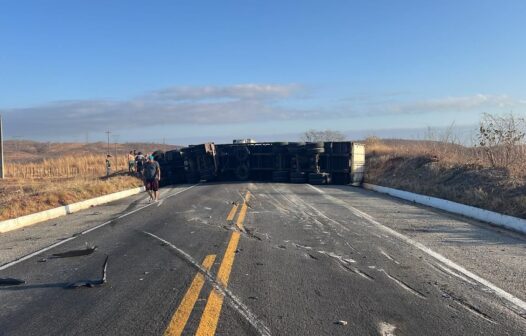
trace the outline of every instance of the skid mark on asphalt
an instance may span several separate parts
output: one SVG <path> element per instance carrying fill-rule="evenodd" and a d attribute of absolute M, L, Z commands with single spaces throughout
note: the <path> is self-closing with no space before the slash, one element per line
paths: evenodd
<path fill-rule="evenodd" d="M 347 257 L 347 258 L 336 254 L 332 252 L 322 251 L 324 250 L 318 250 L 317 252 L 321 254 L 326 255 L 332 258 L 337 260 L 343 264 L 347 264 L 356 263 L 356 262 L 354 259 L 350 258 Z"/>
<path fill-rule="evenodd" d="M 385 256 L 388 259 L 399 265 L 400 263 L 391 256 L 381 249 L 379 249 L 381 254 Z"/>
<path fill-rule="evenodd" d="M 312 247 L 296 243 L 292 243 L 296 248 L 303 249 L 308 251 L 312 251 L 314 252 L 309 252 L 305 254 L 305 256 L 315 260 L 319 260 L 319 258 L 312 253 L 315 252 L 329 257 L 338 262 L 339 266 L 343 268 L 344 270 L 349 271 L 362 277 L 368 280 L 374 280 L 374 277 L 363 271 L 350 265 L 356 263 L 354 259 L 341 256 L 336 254 L 332 252 L 328 252 L 320 250 L 316 251 L 313 251 Z"/>
<path fill-rule="evenodd" d="M 261 320 L 259 320 L 255 314 L 251 312 L 249 308 L 236 296 L 228 289 L 223 286 L 213 275 L 197 262 L 187 253 L 169 242 L 149 232 L 143 231 L 143 233 L 163 243 L 163 246 L 167 246 L 175 250 L 181 258 L 202 273 L 205 277 L 217 291 L 227 298 L 232 308 L 238 312 L 253 328 L 259 335 L 271 335 L 269 330 Z"/>
<path fill-rule="evenodd" d="M 439 271 L 449 276 L 453 276 L 458 278 L 459 279 L 470 284 L 471 285 L 477 285 L 476 283 L 452 270 L 442 265 L 437 263 L 437 264 L 428 263 L 430 266 Z"/>
<path fill-rule="evenodd" d="M 346 265 L 340 264 L 341 267 L 347 271 L 349 271 L 358 275 L 368 280 L 374 280 L 374 277 L 363 271 L 362 271 L 357 268 Z"/>
<path fill-rule="evenodd" d="M 370 215 L 348 204 L 344 201 L 327 194 L 322 190 L 313 186 L 309 185 L 308 186 L 317 191 L 327 199 L 348 209 L 350 212 L 381 229 L 393 236 L 416 248 L 430 256 L 441 263 L 486 287 L 488 291 L 507 301 L 506 307 L 522 317 L 526 316 L 526 302 L 498 287 L 489 281 L 479 276 L 450 260 L 444 256 L 434 251 L 423 244 L 412 239 L 387 226 L 383 225 Z"/>
<path fill-rule="evenodd" d="M 356 263 L 356 260 L 352 259 L 352 258 L 336 254 L 337 253 L 320 250 L 316 250 L 316 252 L 320 254 L 325 255 L 333 259 L 334 259 L 340 263 L 345 265 L 349 264 Z M 294 243 L 291 244 L 297 248 L 312 251 L 313 249 L 312 247 L 300 244 Z M 280 247 L 283 246 L 283 248 L 287 248 L 283 245 L 278 246 Z"/>
<path fill-rule="evenodd" d="M 426 296 L 417 290 L 413 288 L 401 280 L 389 274 L 389 273 L 382 269 L 379 270 L 379 271 L 385 274 L 388 278 L 392 280 L 397 284 L 404 289 L 417 296 L 423 299 L 426 299 Z"/>
<path fill-rule="evenodd" d="M 464 299 L 460 297 L 458 297 L 451 292 L 444 290 L 439 290 L 442 292 L 442 296 L 445 298 L 453 300 L 456 304 L 460 305 L 460 306 L 476 316 L 481 318 L 493 324 L 497 324 L 497 322 L 492 319 L 489 315 L 481 311 L 480 309 L 473 305 L 468 302 Z"/>

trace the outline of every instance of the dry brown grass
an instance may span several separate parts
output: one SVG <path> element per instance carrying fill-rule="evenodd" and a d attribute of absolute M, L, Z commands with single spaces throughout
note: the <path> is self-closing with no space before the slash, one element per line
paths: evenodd
<path fill-rule="evenodd" d="M 367 152 L 370 157 L 403 157 L 408 158 L 419 157 L 426 157 L 431 158 L 442 165 L 463 165 L 478 166 L 482 168 L 493 168 L 506 170 L 511 176 L 520 178 L 526 176 L 526 146 L 522 145 L 518 145 L 513 148 L 513 154 L 517 159 L 510 163 L 496 166 L 489 158 L 484 148 L 478 147 L 470 147 L 451 142 L 424 140 L 412 140 L 390 139 L 384 140 L 374 137 L 369 137 L 365 141 Z M 499 151 L 499 149 L 495 148 L 496 155 L 506 155 L 505 150 Z"/>
<path fill-rule="evenodd" d="M 13 218 L 65 205 L 142 185 L 141 181 L 135 177 L 122 175 L 108 178 L 86 177 L 65 178 L 51 179 L 14 179 L 0 180 L 0 220 Z"/>
<path fill-rule="evenodd" d="M 112 157 L 112 171 L 119 171 L 110 178 L 101 177 L 106 174 L 105 163 L 105 154 L 74 154 L 70 155 L 30 162 L 7 162 L 6 167 L 6 180 L 0 180 L 0 220 L 13 218 L 37 212 L 107 194 L 139 186 L 143 183 L 137 178 L 123 174 L 127 169 L 127 164 L 124 156 L 116 159 Z"/>
<path fill-rule="evenodd" d="M 25 179 L 46 178 L 58 178 L 84 176 L 101 176 L 106 173 L 105 162 L 106 156 L 102 154 L 88 154 L 86 155 L 73 155 L 60 157 L 51 159 L 47 159 L 37 162 L 31 162 L 23 163 L 19 162 L 7 163 L 5 166 L 7 178 Z M 112 171 L 122 171 L 127 170 L 127 165 L 124 157 L 111 157 L 112 167 Z"/>
<path fill-rule="evenodd" d="M 523 159 L 505 167 L 496 167 L 490 162 L 481 148 L 466 147 L 461 145 L 437 141 L 391 140 L 382 140 L 375 138 L 370 138 L 366 140 L 367 162 L 366 182 L 437 197 L 519 217 L 526 218 L 526 154 Z M 518 146 L 514 149 L 520 153 L 524 150 L 524 146 Z"/>

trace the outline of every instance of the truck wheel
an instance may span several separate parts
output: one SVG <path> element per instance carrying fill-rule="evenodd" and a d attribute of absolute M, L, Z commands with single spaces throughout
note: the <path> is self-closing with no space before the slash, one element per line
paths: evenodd
<path fill-rule="evenodd" d="M 250 174 L 250 172 L 249 168 L 246 164 L 242 164 L 238 166 L 235 171 L 235 176 L 236 174 L 237 179 L 243 181 L 248 179 Z"/>

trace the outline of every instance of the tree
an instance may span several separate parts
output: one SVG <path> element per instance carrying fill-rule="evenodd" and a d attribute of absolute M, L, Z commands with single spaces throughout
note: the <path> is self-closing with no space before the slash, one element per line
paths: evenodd
<path fill-rule="evenodd" d="M 522 158 L 522 150 L 521 145 L 526 135 L 526 120 L 523 118 L 518 118 L 511 113 L 501 116 L 484 113 L 481 119 L 479 127 L 479 132 L 477 136 L 478 144 L 482 149 L 489 161 L 492 167 L 508 167 L 519 162 Z"/>
<path fill-rule="evenodd" d="M 318 130 L 310 129 L 303 133 L 300 138 L 302 141 L 309 142 L 333 141 L 346 141 L 346 137 L 342 132 L 326 129 L 328 130 Z"/>

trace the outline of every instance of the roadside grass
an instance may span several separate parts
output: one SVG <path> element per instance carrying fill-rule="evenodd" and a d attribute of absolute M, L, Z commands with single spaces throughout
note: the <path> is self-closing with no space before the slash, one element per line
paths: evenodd
<path fill-rule="evenodd" d="M 141 180 L 133 176 L 127 176 L 123 175 L 107 178 L 83 177 L 67 178 L 26 180 L 22 179 L 13 179 L 6 181 L 0 183 L 0 220 L 4 220 L 30 214 L 41 211 L 112 193 L 143 185 Z"/>
<path fill-rule="evenodd" d="M 147 154 L 160 148 L 166 150 L 173 149 L 177 146 L 148 143 L 137 143 L 115 144 L 111 145 L 112 155 L 111 160 L 113 175 L 105 179 L 106 170 L 105 165 L 107 147 L 106 143 L 92 143 L 88 144 L 70 143 L 41 143 L 33 141 L 20 140 L 16 141 L 11 140 L 5 142 L 6 156 L 5 172 L 6 178 L 0 181 L 0 220 L 10 219 L 100 196 L 124 190 L 135 187 L 142 186 L 142 181 L 136 177 L 126 173 L 128 169 L 126 159 L 126 155 L 132 148 Z"/>
<path fill-rule="evenodd" d="M 102 154 L 83 154 L 78 155 L 70 155 L 49 159 L 45 159 L 34 162 L 13 162 L 5 164 L 6 178 L 25 179 L 48 178 L 64 178 L 82 176 L 103 176 L 106 172 L 105 164 L 106 156 Z M 123 171 L 127 168 L 124 157 L 111 157 L 112 170 Z"/>
<path fill-rule="evenodd" d="M 490 210 L 526 219 L 526 155 L 521 155 L 524 151 L 524 146 L 516 146 L 517 155 L 519 159 L 505 166 L 500 167 L 492 165 L 482 148 L 468 147 L 457 144 L 440 141 L 392 140 L 382 140 L 373 137 L 366 140 L 366 182 L 445 199 Z"/>

